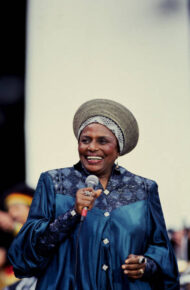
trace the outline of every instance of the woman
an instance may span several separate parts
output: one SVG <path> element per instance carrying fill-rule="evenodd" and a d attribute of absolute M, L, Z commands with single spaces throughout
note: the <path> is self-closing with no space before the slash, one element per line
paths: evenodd
<path fill-rule="evenodd" d="M 158 195 L 156 183 L 148 179 L 138 176 L 115 164 L 116 158 L 129 152 L 136 146 L 138 139 L 138 124 L 130 111 L 119 103 L 110 100 L 96 99 L 84 103 L 76 112 L 73 123 L 74 133 L 78 140 L 79 163 L 72 167 L 53 170 L 43 173 L 40 177 L 29 215 L 28 220 L 13 243 L 9 253 L 9 257 L 13 265 L 17 277 L 38 276 L 37 289 L 79 289 L 88 290 L 113 289 L 117 290 L 124 289 L 134 290 L 139 289 L 179 289 L 177 265 L 167 234 Z M 99 182 L 93 186 L 85 185 L 86 178 L 90 175 L 98 176 Z M 87 218 L 83 217 L 83 208 L 88 208 Z"/>

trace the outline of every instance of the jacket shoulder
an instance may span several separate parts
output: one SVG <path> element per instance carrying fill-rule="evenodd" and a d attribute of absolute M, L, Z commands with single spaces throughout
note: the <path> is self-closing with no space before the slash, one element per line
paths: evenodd
<path fill-rule="evenodd" d="M 82 176 L 81 172 L 77 170 L 73 167 L 64 167 L 66 168 L 61 168 L 49 170 L 43 173 L 51 180 L 52 184 L 53 182 L 53 186 L 56 194 L 57 193 L 65 194 L 66 190 L 68 192 L 72 192 L 74 187 L 79 186 L 80 188 L 80 180 Z"/>
<path fill-rule="evenodd" d="M 127 177 L 136 181 L 137 183 L 142 184 L 142 183 L 146 185 L 145 186 L 149 189 L 153 186 L 156 185 L 157 187 L 157 185 L 156 181 L 153 180 L 142 176 L 131 172 L 126 169 L 125 168 L 120 166 L 120 173 L 126 177 Z"/>
<path fill-rule="evenodd" d="M 60 176 L 58 175 L 64 176 L 68 176 L 74 172 L 76 170 L 72 167 L 64 167 L 66 168 L 61 168 L 53 169 L 46 171 L 45 174 L 51 176 L 53 179 L 56 176 Z"/>

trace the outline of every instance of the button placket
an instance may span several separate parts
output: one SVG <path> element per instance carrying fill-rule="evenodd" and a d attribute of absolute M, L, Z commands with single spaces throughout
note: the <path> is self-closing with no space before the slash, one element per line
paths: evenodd
<path fill-rule="evenodd" d="M 77 214 L 74 208 L 73 210 L 70 211 L 72 212 L 70 212 L 73 217 Z"/>
<path fill-rule="evenodd" d="M 103 242 L 105 245 L 109 244 L 109 241 L 106 237 L 104 240 L 103 238 Z"/>
<path fill-rule="evenodd" d="M 109 269 L 108 265 L 104 264 L 102 267 L 103 270 L 106 271 L 107 271 L 108 267 Z"/>
<path fill-rule="evenodd" d="M 108 195 L 110 193 L 109 190 L 105 189 L 104 192 L 105 195 Z"/>

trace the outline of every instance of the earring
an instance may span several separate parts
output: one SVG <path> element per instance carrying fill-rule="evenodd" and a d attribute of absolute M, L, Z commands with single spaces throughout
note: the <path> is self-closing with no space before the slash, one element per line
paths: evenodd
<path fill-rule="evenodd" d="M 119 170 L 118 158 L 116 161 L 116 165 L 115 169 L 118 170 Z"/>

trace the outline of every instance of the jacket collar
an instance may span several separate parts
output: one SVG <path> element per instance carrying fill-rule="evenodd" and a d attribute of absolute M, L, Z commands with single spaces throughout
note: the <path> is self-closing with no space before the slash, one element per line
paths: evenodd
<path fill-rule="evenodd" d="M 89 175 L 91 174 L 82 164 L 80 160 L 79 162 L 74 165 L 74 169 L 84 173 L 87 177 Z M 121 174 L 120 169 L 120 167 L 117 168 L 116 164 L 114 164 L 112 169 L 112 173 L 111 176 L 115 174 L 118 175 L 120 175 Z"/>

